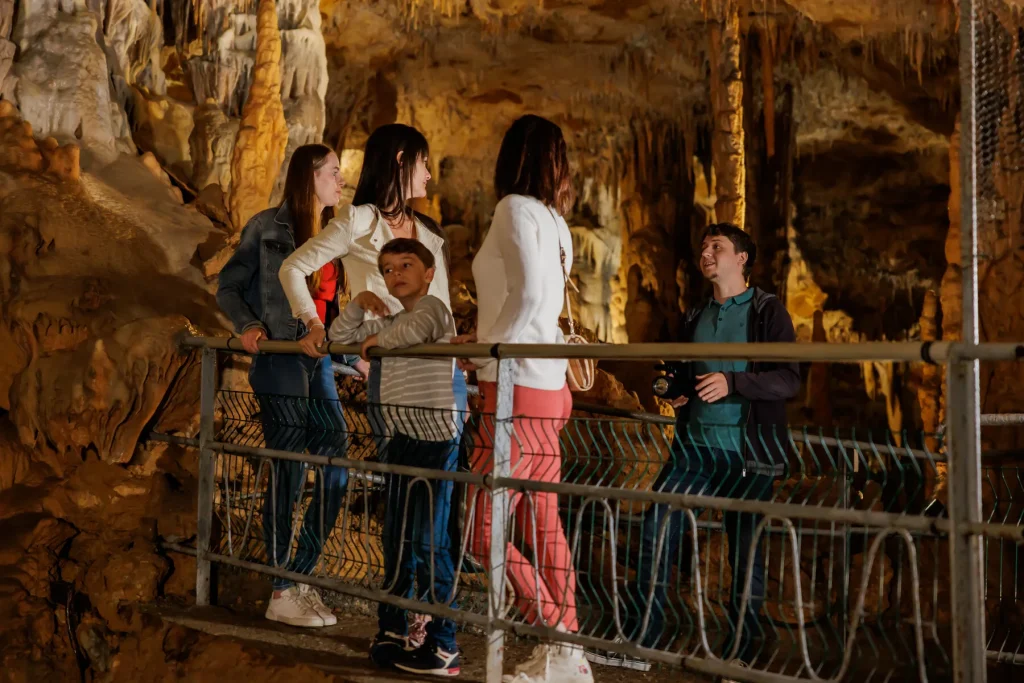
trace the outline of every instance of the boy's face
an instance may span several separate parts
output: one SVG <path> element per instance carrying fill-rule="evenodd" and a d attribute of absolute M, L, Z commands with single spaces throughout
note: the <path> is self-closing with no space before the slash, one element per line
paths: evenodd
<path fill-rule="evenodd" d="M 388 290 L 391 295 L 400 300 L 412 296 L 423 296 L 427 294 L 435 272 L 435 268 L 426 268 L 421 260 L 415 254 L 383 254 L 381 258 L 381 270 Z"/>

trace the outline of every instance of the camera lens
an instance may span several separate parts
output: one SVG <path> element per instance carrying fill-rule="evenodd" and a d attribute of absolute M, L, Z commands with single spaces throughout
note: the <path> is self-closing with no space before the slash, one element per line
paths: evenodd
<path fill-rule="evenodd" d="M 671 387 L 671 382 L 666 377 L 662 376 L 654 379 L 652 383 L 652 389 L 653 393 L 659 396 L 663 396 L 668 392 Z"/>

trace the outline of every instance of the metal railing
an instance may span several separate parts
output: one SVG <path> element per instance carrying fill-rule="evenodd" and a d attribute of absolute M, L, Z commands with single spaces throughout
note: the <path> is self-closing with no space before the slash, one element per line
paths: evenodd
<path fill-rule="evenodd" d="M 289 579 L 479 627 L 488 632 L 488 681 L 501 680 L 504 633 L 508 632 L 588 647 L 743 680 L 859 680 L 877 669 L 902 670 L 907 680 L 947 675 L 962 655 L 966 617 L 982 620 L 982 660 L 1022 663 L 1024 636 L 1013 611 L 1020 609 L 1019 561 L 1024 500 L 1018 463 L 986 458 L 961 444 L 972 437 L 961 414 L 972 409 L 956 372 L 976 359 L 1013 360 L 1024 355 L 1015 344 L 720 344 L 526 347 L 513 345 L 431 346 L 374 355 L 495 357 L 499 362 L 498 401 L 493 415 L 468 412 L 461 442 L 461 466 L 446 470 L 390 463 L 380 439 L 396 437 L 371 417 L 374 406 L 352 404 L 329 406 L 311 399 L 282 399 L 217 389 L 217 351 L 240 352 L 238 340 L 189 337 L 184 346 L 201 349 L 202 389 L 199 439 L 155 434 L 150 437 L 200 447 L 199 523 L 195 547 L 171 546 L 197 555 L 197 604 L 209 603 L 211 564 L 220 563 Z M 546 420 L 512 417 L 513 358 L 571 356 L 649 360 L 708 358 L 794 360 L 946 362 L 949 370 L 948 423 L 942 437 L 824 427 L 762 430 L 757 438 L 774 446 L 772 486 L 759 496 L 747 490 L 657 488 L 664 473 L 681 462 L 698 462 L 684 471 L 709 471 L 690 435 L 675 435 L 672 419 L 577 402 L 575 415 L 560 431 Z M 398 594 L 383 548 L 417 542 L 406 534 L 419 517 L 411 502 L 416 487 L 429 491 L 425 511 L 430 520 L 446 495 L 454 499 L 446 546 L 432 527 L 422 550 L 433 587 L 442 552 L 455 573 L 447 595 Z M 561 454 L 550 477 L 524 477 L 512 459 L 555 432 Z M 974 585 L 954 580 L 959 538 L 977 544 L 981 601 L 960 600 Z M 528 549 L 544 547 L 541 514 L 552 502 L 570 554 L 558 562 Z M 548 577 L 563 589 L 560 600 L 526 599 L 516 572 Z M 302 483 L 291 510 L 277 506 L 278 479 L 286 473 Z M 755 633 L 750 670 L 730 664 L 745 627 Z M 940 473 L 949 488 L 948 513 L 932 514 Z M 762 602 L 761 616 L 741 628 L 737 619 L 752 601 Z M 574 606 L 576 629 L 557 631 L 552 620 Z M 295 343 L 261 342 L 262 352 L 297 353 Z M 746 548 L 746 561 L 723 540 L 733 532 Z M 467 467 L 467 459 L 485 452 L 488 471 Z M 758 548 L 764 552 L 764 581 L 752 569 Z M 310 547 L 318 551 L 310 566 L 294 564 Z M 347 480 L 339 500 L 331 496 L 341 471 Z M 731 579 L 734 562 L 746 563 L 746 575 Z M 647 638 L 657 616 L 663 638 Z M 267 427 L 272 422 L 277 446 L 268 448 Z M 968 602 L 972 615 L 955 611 Z M 353 352 L 331 344 L 333 353 Z"/>

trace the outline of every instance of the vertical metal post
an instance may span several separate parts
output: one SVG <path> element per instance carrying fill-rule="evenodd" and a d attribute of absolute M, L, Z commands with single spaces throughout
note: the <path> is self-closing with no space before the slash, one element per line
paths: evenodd
<path fill-rule="evenodd" d="M 198 496 L 196 604 L 201 606 L 210 605 L 211 583 L 211 564 L 207 556 L 209 552 L 211 540 L 215 478 L 215 467 L 214 452 L 208 447 L 214 437 L 214 409 L 216 386 L 216 350 L 203 347 L 201 358 L 201 383 L 199 449 L 199 489 Z"/>
<path fill-rule="evenodd" d="M 951 561 L 954 679 L 956 683 L 983 683 L 986 679 L 986 659 L 982 544 L 979 536 L 961 530 L 964 523 L 981 521 L 980 412 L 979 363 L 976 359 L 964 359 L 954 352 L 947 367 L 947 430 L 950 437 L 948 452 L 948 472 L 951 531 L 950 546 Z M 962 94 L 960 167 L 961 199 L 962 331 L 962 342 L 970 346 L 979 343 L 978 306 L 978 203 L 977 191 L 976 116 L 977 14 L 974 0 L 960 0 L 960 71 Z"/>
<path fill-rule="evenodd" d="M 502 614 L 505 594 L 506 558 L 506 525 L 509 519 L 509 491 L 504 488 L 493 488 L 491 495 L 491 532 L 488 616 L 491 621 L 489 628 L 486 673 L 486 683 L 502 683 L 505 632 L 494 623 Z M 499 359 L 497 404 L 496 409 L 492 477 L 509 477 L 511 472 L 511 458 L 513 401 L 515 372 L 515 360 Z"/>

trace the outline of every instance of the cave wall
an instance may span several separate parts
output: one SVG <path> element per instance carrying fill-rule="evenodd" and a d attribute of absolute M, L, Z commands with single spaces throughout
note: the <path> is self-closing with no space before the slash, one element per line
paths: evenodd
<path fill-rule="evenodd" d="M 568 136 L 580 199 L 571 216 L 581 319 L 600 339 L 617 342 L 673 340 L 681 314 L 705 293 L 694 264 L 695 241 L 722 206 L 743 207 L 743 222 L 763 246 L 754 282 L 781 293 L 803 340 L 854 341 L 956 335 L 957 246 L 955 133 L 955 47 L 949 3 L 910 2 L 893 15 L 883 0 L 851 4 L 792 0 L 772 19 L 733 8 L 713 50 L 706 21 L 721 3 L 633 2 L 404 3 L 348 0 L 80 0 L 0 1 L 0 449 L 0 667 L 15 680 L 73 680 L 83 666 L 101 674 L 145 670 L 132 658 L 181 656 L 173 635 L 153 630 L 130 604 L 188 593 L 193 565 L 159 551 L 158 540 L 194 536 L 195 453 L 139 441 L 147 429 L 194 435 L 198 385 L 195 358 L 178 353 L 173 339 L 184 332 L 227 334 L 212 297 L 214 277 L 234 246 L 243 216 L 277 200 L 290 153 L 300 144 L 322 139 L 339 151 L 349 184 L 358 178 L 362 146 L 373 127 L 397 120 L 418 126 L 430 139 L 433 182 L 422 208 L 441 220 L 452 240 L 458 323 L 471 325 L 475 294 L 468 265 L 487 228 L 494 202 L 491 177 L 502 133 L 517 116 L 536 111 L 558 122 Z M 917 408 L 936 405 L 940 382 L 912 367 L 870 364 L 812 368 L 793 421 L 878 428 L 938 424 Z M 984 223 L 981 308 L 984 340 L 1022 338 L 1019 170 L 1008 154 L 995 167 L 998 209 Z M 625 387 L 602 375 L 603 396 L 624 407 L 658 409 L 648 395 L 651 371 L 633 364 L 608 365 Z M 983 411 L 1020 412 L 1020 366 L 984 366 Z M 986 445 L 1019 449 L 1021 430 L 986 431 Z M 245 383 L 241 363 L 224 376 L 228 385 Z M 58 588 L 78 601 L 73 611 L 59 604 Z M 1005 122 L 1020 116 L 1008 98 Z M 171 637 L 159 653 L 146 643 Z"/>

